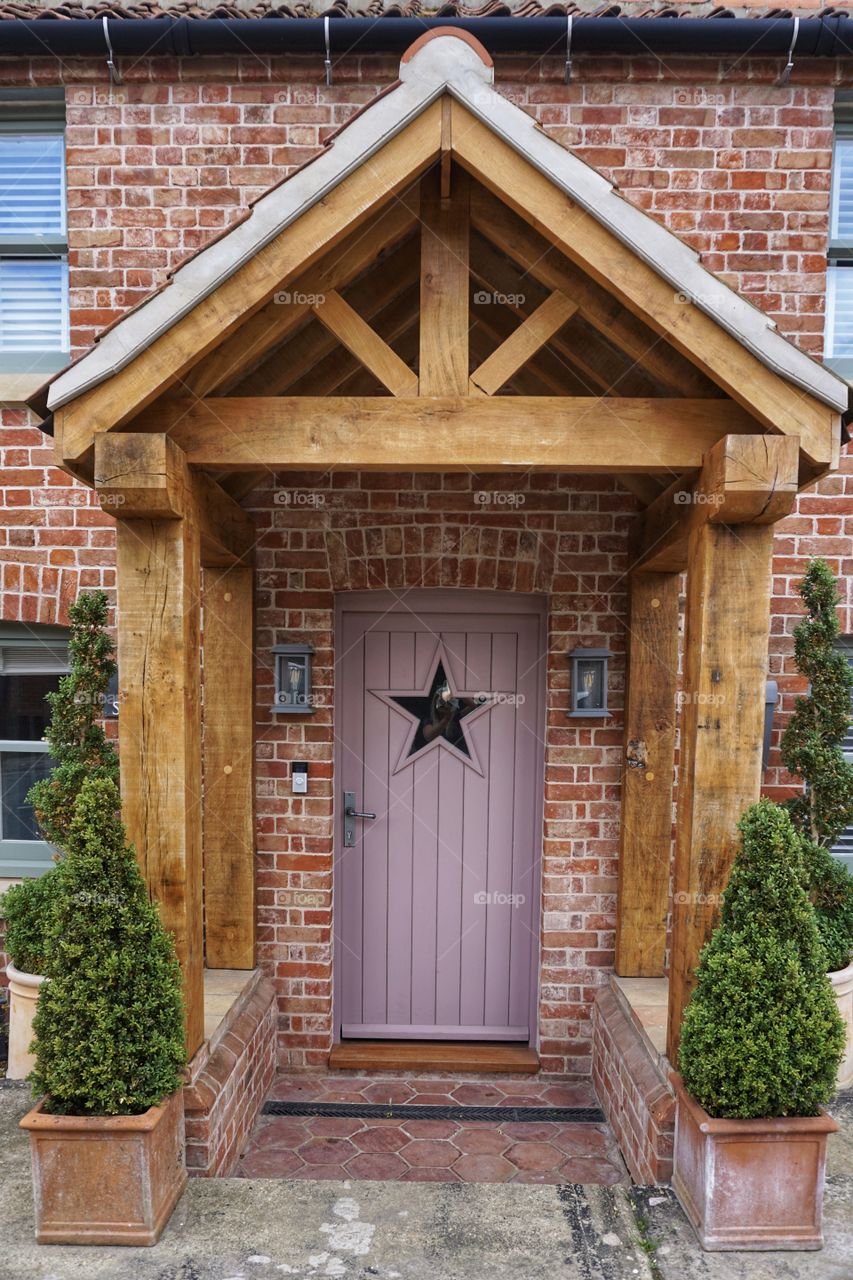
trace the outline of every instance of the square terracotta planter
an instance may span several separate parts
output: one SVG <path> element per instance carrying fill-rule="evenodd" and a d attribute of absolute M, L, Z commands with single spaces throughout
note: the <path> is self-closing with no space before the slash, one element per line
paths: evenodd
<path fill-rule="evenodd" d="M 839 1127 L 825 1111 L 816 1117 L 745 1120 L 712 1118 L 685 1089 L 679 1074 L 670 1074 L 677 1100 L 672 1188 L 706 1250 L 809 1250 L 822 1248 L 822 1213 L 827 1137 Z"/>
<path fill-rule="evenodd" d="M 144 1246 L 156 1244 L 185 1186 L 183 1089 L 179 1089 L 161 1104 L 138 1116 L 106 1117 L 53 1116 L 43 1112 L 43 1098 L 19 1123 L 30 1134 L 37 1240 L 41 1244 L 103 1244 Z"/>

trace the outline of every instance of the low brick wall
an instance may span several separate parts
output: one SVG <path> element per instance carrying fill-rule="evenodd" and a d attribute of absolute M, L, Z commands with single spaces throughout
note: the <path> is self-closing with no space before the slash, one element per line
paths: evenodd
<path fill-rule="evenodd" d="M 593 1007 L 593 1041 L 592 1078 L 601 1106 L 616 1137 L 623 1157 L 634 1181 L 641 1185 L 667 1183 L 671 1180 L 675 1114 L 675 1100 L 661 1067 L 610 986 L 599 992 Z"/>
<path fill-rule="evenodd" d="M 187 1082 L 184 1090 L 186 1125 L 186 1163 L 191 1176 L 214 1177 L 228 1176 L 234 1169 L 243 1146 L 271 1086 L 276 1067 L 276 1001 L 273 985 L 258 972 L 233 1006 L 209 1042 L 204 1042 L 187 1069 Z"/>

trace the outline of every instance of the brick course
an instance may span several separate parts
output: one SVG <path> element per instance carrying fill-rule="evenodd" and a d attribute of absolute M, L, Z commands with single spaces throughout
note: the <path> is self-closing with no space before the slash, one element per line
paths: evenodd
<path fill-rule="evenodd" d="M 564 655 L 578 638 L 624 649 L 624 589 L 635 500 L 613 482 L 582 478 L 336 475 L 332 479 L 278 476 L 247 501 L 264 529 L 259 565 L 258 856 L 261 959 L 278 992 L 280 1064 L 296 1068 L 323 1065 L 331 1036 L 331 901 L 311 912 L 276 905 L 280 888 L 331 889 L 331 702 L 309 721 L 271 725 L 269 645 L 286 638 L 309 637 L 316 646 L 318 687 L 332 699 L 332 593 L 341 588 L 447 585 L 550 593 L 543 964 L 540 1014 L 543 1058 L 547 1070 L 582 1074 L 590 1071 L 590 1007 L 612 961 L 621 728 L 618 714 L 598 729 L 570 725 L 564 718 L 568 673 Z M 575 59 L 573 83 L 564 85 L 561 59 L 498 58 L 495 83 L 554 135 L 618 182 L 624 195 L 689 241 L 707 265 L 762 308 L 806 351 L 821 354 L 833 96 L 843 72 L 834 62 L 798 62 L 793 85 L 777 87 L 778 63 L 746 59 L 733 68 L 711 59 Z M 143 60 L 125 68 L 125 86 L 108 88 L 103 60 L 0 61 L 0 83 L 32 85 L 65 82 L 68 108 L 68 189 L 73 341 L 76 352 L 158 285 L 191 253 L 234 221 L 252 199 L 314 153 L 325 137 L 396 76 L 396 59 L 343 59 L 328 90 L 317 59 Z M 2 410 L 2 608 L 4 621 L 63 622 L 79 588 L 114 587 L 113 525 L 87 490 L 51 466 L 50 444 L 23 410 Z M 799 611 L 794 586 L 810 554 L 821 553 L 847 578 L 853 571 L 853 469 L 845 459 L 840 472 L 800 499 L 796 514 L 778 528 L 769 670 L 780 682 L 784 715 L 800 685 L 792 664 L 791 632 Z M 291 797 L 285 776 L 289 759 L 312 759 L 317 787 L 308 799 Z M 288 509 L 274 499 L 287 486 L 324 494 L 321 509 Z M 524 494 L 518 509 L 474 503 L 475 490 Z M 785 794 L 787 781 L 774 752 L 765 782 L 773 795 Z M 853 601 L 847 594 L 842 626 L 853 632 Z M 620 697 L 621 657 L 616 657 L 614 688 Z"/>

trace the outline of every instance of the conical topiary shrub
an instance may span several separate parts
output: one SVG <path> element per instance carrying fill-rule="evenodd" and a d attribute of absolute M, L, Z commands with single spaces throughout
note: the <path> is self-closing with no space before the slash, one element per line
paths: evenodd
<path fill-rule="evenodd" d="M 110 778 L 94 777 L 83 781 L 66 837 L 66 856 L 60 896 L 55 908 L 49 979 L 43 986 L 34 1023 L 36 1068 L 30 1078 L 35 1091 L 47 1095 L 46 1110 L 54 1114 L 89 1116 L 136 1115 L 158 1104 L 181 1084 L 179 1072 L 185 1061 L 180 973 L 171 938 L 164 930 L 156 907 L 150 901 L 120 817 L 118 788 Z"/>
<path fill-rule="evenodd" d="M 49 776 L 36 782 L 27 796 L 46 840 L 63 850 L 72 819 L 74 803 L 85 778 L 104 777 L 118 784 L 119 762 L 115 747 L 106 737 L 101 723 L 109 683 L 116 669 L 113 642 L 107 630 L 108 596 L 102 591 L 82 593 L 69 609 L 71 632 L 69 642 L 70 672 L 60 680 L 57 691 L 46 694 L 52 716 L 45 733 L 54 767 Z"/>
<path fill-rule="evenodd" d="M 795 629 L 795 658 L 799 671 L 810 680 L 809 694 L 797 699 L 796 707 L 781 742 L 781 756 L 787 769 L 804 780 L 804 793 L 785 803 L 795 825 L 804 837 L 804 860 L 809 894 L 815 906 L 820 936 L 827 954 L 827 969 L 835 972 L 848 966 L 853 945 L 853 877 L 829 852 L 844 829 L 853 821 L 853 767 L 845 760 L 841 745 L 850 722 L 853 675 L 846 657 L 836 647 L 840 631 L 836 609 L 840 599 L 834 575 L 825 560 L 812 560 L 798 588 L 806 606 L 806 616 Z"/>
<path fill-rule="evenodd" d="M 837 1068 L 844 1048 L 845 1032 L 826 973 L 825 956 L 818 934 L 815 914 L 803 887 L 802 842 L 785 810 L 765 798 L 747 810 L 740 823 L 741 843 L 724 896 L 720 923 L 701 954 L 697 986 L 684 1015 L 678 1062 L 686 1089 L 711 1116 L 736 1119 L 817 1115 L 819 1106 L 833 1095 Z"/>

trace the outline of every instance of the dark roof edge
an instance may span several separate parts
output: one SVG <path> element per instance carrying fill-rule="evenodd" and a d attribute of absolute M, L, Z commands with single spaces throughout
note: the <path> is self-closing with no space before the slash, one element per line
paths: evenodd
<path fill-rule="evenodd" d="M 51 18 L 47 9 L 43 18 L 0 20 L 0 48 L 3 56 L 106 56 L 105 25 L 113 53 L 118 57 L 233 55 L 281 56 L 299 54 L 326 56 L 326 30 L 331 56 L 402 53 L 423 33 L 437 27 L 453 27 L 472 32 L 491 54 L 531 53 L 565 56 L 571 30 L 571 55 L 674 55 L 778 57 L 850 57 L 853 53 L 853 29 L 847 11 L 811 18 L 769 15 L 761 17 L 669 17 L 573 16 L 570 25 L 566 16 L 427 18 L 381 16 L 377 18 L 332 17 L 328 24 L 324 18 L 269 17 L 232 19 L 193 17 L 113 18 L 106 21 Z"/>

